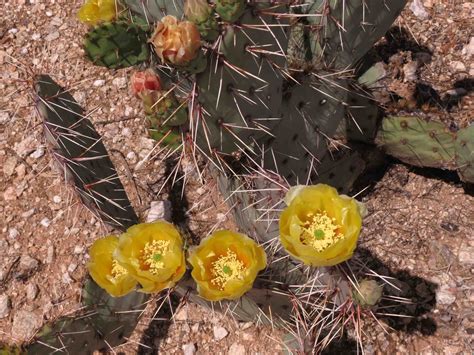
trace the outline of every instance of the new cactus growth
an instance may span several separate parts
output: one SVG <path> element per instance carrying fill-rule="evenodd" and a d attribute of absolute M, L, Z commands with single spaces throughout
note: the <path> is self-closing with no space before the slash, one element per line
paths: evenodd
<path fill-rule="evenodd" d="M 115 22 L 111 23 L 105 23 L 90 30 L 85 39 L 84 44 L 84 48 L 88 57 L 94 64 L 111 68 L 122 68 L 136 65 L 147 60 L 149 56 L 149 52 L 147 43 L 147 34 L 140 26 L 121 22 Z"/>

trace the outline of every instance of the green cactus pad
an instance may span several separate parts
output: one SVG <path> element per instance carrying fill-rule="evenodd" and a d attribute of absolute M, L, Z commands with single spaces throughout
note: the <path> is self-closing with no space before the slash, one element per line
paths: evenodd
<path fill-rule="evenodd" d="M 195 76 L 199 90 L 198 102 L 202 108 L 202 116 L 198 118 L 203 123 L 199 123 L 198 137 L 197 142 L 203 151 L 212 155 L 214 151 L 231 154 L 242 149 L 253 150 L 257 141 L 270 136 L 268 132 L 276 125 L 278 119 L 281 115 L 281 107 L 283 79 L 275 69 L 274 65 L 284 66 L 285 61 L 281 56 L 271 55 L 267 58 L 263 56 L 255 57 L 247 51 L 250 37 L 254 48 L 265 49 L 271 52 L 281 52 L 280 46 L 286 47 L 287 40 L 284 31 L 280 31 L 275 34 L 250 28 L 243 31 L 231 25 L 227 25 L 220 48 L 220 55 L 212 54 L 209 60 L 209 64 L 205 71 Z M 269 16 L 258 16 L 251 12 L 246 12 L 241 19 L 242 24 L 251 25 L 272 24 L 276 21 Z M 259 5 L 260 9 L 269 5 Z"/>
<path fill-rule="evenodd" d="M 106 23 L 91 29 L 85 38 L 84 44 L 84 48 L 88 57 L 94 64 L 114 69 L 119 68 L 123 68 L 135 65 L 145 61 L 149 58 L 149 50 L 147 42 L 147 33 L 138 25 L 121 22 Z"/>
<path fill-rule="evenodd" d="M 237 20 L 244 12 L 246 4 L 246 0 L 215 0 L 215 9 L 216 11 L 224 21 L 233 22 Z"/>
<path fill-rule="evenodd" d="M 460 130 L 457 133 L 457 137 L 455 145 L 455 149 L 456 163 L 457 170 L 460 177 L 464 182 L 473 183 L 474 185 L 474 125 L 470 125 L 470 126 Z"/>
<path fill-rule="evenodd" d="M 439 122 L 429 122 L 417 117 L 405 117 L 387 117 L 383 119 L 381 129 L 378 133 L 376 140 L 377 145 L 382 148 L 385 152 L 408 164 L 425 167 L 448 168 L 452 168 L 455 155 L 455 135 L 447 129 L 445 125 Z"/>

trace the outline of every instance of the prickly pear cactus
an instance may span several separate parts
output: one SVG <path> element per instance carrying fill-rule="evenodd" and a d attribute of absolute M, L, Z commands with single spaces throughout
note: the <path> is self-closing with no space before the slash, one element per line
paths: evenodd
<path fill-rule="evenodd" d="M 100 25 L 90 30 L 85 39 L 84 46 L 87 55 L 92 62 L 97 65 L 115 69 L 118 68 L 123 68 L 135 65 L 145 61 L 149 58 L 149 52 L 147 43 L 147 34 L 139 25 L 124 23 L 126 22 L 114 22 Z"/>

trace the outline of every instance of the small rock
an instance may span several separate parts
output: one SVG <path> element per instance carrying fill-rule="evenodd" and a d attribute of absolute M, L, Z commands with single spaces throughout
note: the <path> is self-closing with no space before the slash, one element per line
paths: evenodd
<path fill-rule="evenodd" d="M 130 137 L 132 136 L 132 132 L 130 128 L 126 127 L 122 130 L 121 134 L 126 137 Z"/>
<path fill-rule="evenodd" d="M 98 87 L 100 87 L 104 85 L 105 84 L 105 80 L 99 79 L 97 81 L 96 79 L 93 83 L 93 86 Z"/>
<path fill-rule="evenodd" d="M 459 61 L 452 61 L 450 64 L 451 68 L 456 71 L 459 72 L 461 72 L 466 71 L 466 67 L 465 64 Z"/>
<path fill-rule="evenodd" d="M 29 274 L 38 268 L 39 264 L 37 260 L 26 254 L 22 256 L 21 256 L 19 264 L 19 271 L 21 276 L 24 276 Z"/>
<path fill-rule="evenodd" d="M 462 53 L 465 55 L 470 56 L 474 55 L 474 37 L 471 37 L 470 40 L 470 42 L 463 47 Z"/>
<path fill-rule="evenodd" d="M 452 290 L 449 286 L 445 285 L 442 285 L 436 293 L 436 299 L 438 304 L 447 305 L 449 305 L 455 302 L 456 298 L 456 297 Z"/>
<path fill-rule="evenodd" d="M 126 155 L 126 159 L 130 161 L 131 163 L 135 163 L 137 160 L 137 154 L 136 156 L 135 152 L 131 151 Z"/>
<path fill-rule="evenodd" d="M 78 255 L 83 253 L 84 249 L 82 246 L 78 245 L 76 245 L 73 252 L 74 254 Z"/>
<path fill-rule="evenodd" d="M 23 179 L 26 173 L 26 168 L 24 164 L 19 164 L 15 169 L 16 174 L 18 179 Z"/>
<path fill-rule="evenodd" d="M 474 246 L 463 246 L 462 248 L 461 246 L 458 256 L 459 262 L 463 264 L 467 264 L 471 265 L 474 264 Z"/>
<path fill-rule="evenodd" d="M 62 275 L 62 282 L 66 284 L 69 284 L 73 282 L 73 280 L 69 274 L 70 273 L 66 272 Z"/>
<path fill-rule="evenodd" d="M 12 201 L 16 199 L 17 197 L 15 188 L 11 186 L 9 186 L 4 192 L 3 197 L 5 201 Z"/>
<path fill-rule="evenodd" d="M 77 264 L 73 263 L 71 263 L 70 265 L 69 263 L 68 269 L 67 269 L 69 273 L 73 273 L 76 269 L 77 268 Z"/>
<path fill-rule="evenodd" d="M 421 2 L 421 0 L 414 0 L 410 6 L 410 9 L 417 18 L 422 19 L 427 19 L 429 16 L 428 12 L 426 10 Z"/>
<path fill-rule="evenodd" d="M 19 233 L 17 229 L 13 228 L 12 228 L 8 230 L 9 235 L 8 233 L 9 238 L 14 239 L 19 235 Z"/>
<path fill-rule="evenodd" d="M 195 344 L 193 343 L 187 343 L 189 344 L 184 344 L 182 347 L 184 355 L 191 355 L 195 354 L 196 350 Z"/>
<path fill-rule="evenodd" d="M 8 158 L 3 165 L 3 173 L 4 173 L 6 177 L 10 177 L 14 173 L 17 162 L 17 158 L 13 156 L 12 156 Z"/>
<path fill-rule="evenodd" d="M 42 157 L 43 156 L 45 152 L 44 147 L 38 147 L 34 152 L 30 154 L 30 157 L 34 159 L 38 159 Z"/>
<path fill-rule="evenodd" d="M 35 41 L 40 39 L 41 37 L 41 35 L 37 33 L 34 33 L 31 38 Z"/>
<path fill-rule="evenodd" d="M 37 296 L 39 290 L 38 287 L 35 283 L 29 283 L 26 287 L 26 296 L 28 300 L 33 301 Z"/>
<path fill-rule="evenodd" d="M 172 211 L 172 206 L 170 201 L 165 200 L 163 201 L 153 201 L 152 200 L 150 209 L 147 215 L 146 221 L 147 223 L 155 221 L 161 219 L 168 221 L 172 220 L 171 219 Z"/>
<path fill-rule="evenodd" d="M 218 341 L 219 341 L 225 338 L 228 334 L 228 332 L 224 327 L 220 326 L 214 326 L 213 329 L 214 339 Z"/>
<path fill-rule="evenodd" d="M 123 77 L 121 78 L 117 78 L 113 79 L 112 84 L 118 87 L 119 88 L 126 88 L 127 86 L 127 78 Z"/>
<path fill-rule="evenodd" d="M 32 216 L 35 212 L 35 208 L 33 208 L 29 210 L 23 213 L 22 213 L 21 217 L 22 215 L 22 218 L 28 218 Z"/>
<path fill-rule="evenodd" d="M 228 352 L 228 355 L 244 355 L 246 354 L 246 350 L 244 345 L 237 343 L 235 343 L 231 345 Z"/>
<path fill-rule="evenodd" d="M 191 330 L 193 333 L 197 333 L 199 331 L 200 325 L 199 323 L 195 323 L 195 324 L 191 326 Z"/>
<path fill-rule="evenodd" d="M 73 96 L 78 103 L 83 104 L 85 103 L 86 97 L 86 93 L 83 91 L 76 91 Z"/>
<path fill-rule="evenodd" d="M 0 295 L 0 319 L 8 316 L 10 311 L 10 301 L 9 297 L 5 294 L 1 294 L 3 295 Z"/>
<path fill-rule="evenodd" d="M 56 195 L 53 197 L 53 202 L 57 204 L 61 203 L 62 200 L 60 196 Z"/>
<path fill-rule="evenodd" d="M 53 262 L 54 256 L 54 246 L 50 245 L 47 250 L 47 255 L 45 261 L 46 264 L 51 264 Z"/>
<path fill-rule="evenodd" d="M 186 306 L 182 306 L 177 312 L 174 317 L 176 321 L 187 321 L 188 317 L 188 313 L 187 310 L 188 310 Z"/>
<path fill-rule="evenodd" d="M 9 121 L 10 117 L 8 112 L 4 111 L 0 111 L 0 124 L 5 124 Z"/>
<path fill-rule="evenodd" d="M 11 331 L 15 338 L 22 341 L 27 341 L 34 336 L 36 331 L 42 324 L 42 316 L 35 313 L 24 310 L 20 310 L 15 314 Z"/>
<path fill-rule="evenodd" d="M 49 226 L 51 223 L 50 219 L 46 217 L 44 218 L 40 221 L 40 223 L 41 225 L 46 228 L 49 227 Z"/>
<path fill-rule="evenodd" d="M 45 38 L 45 41 L 50 42 L 55 40 L 59 38 L 60 36 L 59 32 L 57 31 L 49 33 Z"/>
<path fill-rule="evenodd" d="M 244 322 L 240 324 L 240 328 L 241 330 L 245 330 L 251 327 L 252 327 L 253 323 L 254 322 Z"/>
<path fill-rule="evenodd" d="M 410 62 L 409 62 L 403 66 L 404 77 L 404 81 L 407 82 L 416 81 L 417 79 L 417 74 L 418 64 L 416 61 L 412 61 Z"/>

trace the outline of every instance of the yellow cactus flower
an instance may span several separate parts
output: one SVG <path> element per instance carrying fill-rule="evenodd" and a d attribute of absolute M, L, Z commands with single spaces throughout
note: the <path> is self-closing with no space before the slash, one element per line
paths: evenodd
<path fill-rule="evenodd" d="M 323 183 L 312 186 L 297 186 L 290 189 L 285 198 L 287 206 L 281 214 L 279 224 L 281 242 L 286 251 L 295 258 L 307 265 L 316 266 L 330 266 L 338 264 L 351 258 L 360 233 L 362 222 L 363 206 L 354 199 L 344 195 L 339 195 L 336 189 Z"/>
<path fill-rule="evenodd" d="M 110 21 L 115 19 L 118 10 L 118 4 L 116 0 L 87 0 L 85 4 L 81 7 L 78 13 L 78 17 L 80 21 L 89 25 L 95 25 L 101 22 Z"/>
<path fill-rule="evenodd" d="M 140 224 L 130 227 L 125 233 L 120 236 L 119 243 L 115 255 L 119 263 L 140 283 L 142 287 L 139 291 L 147 293 L 159 292 L 166 288 L 173 287 L 181 278 L 185 272 L 186 268 L 182 237 L 176 228 L 170 223 L 163 221 L 156 221 L 158 222 Z"/>
<path fill-rule="evenodd" d="M 112 235 L 96 240 L 89 250 L 90 260 L 87 267 L 92 278 L 99 286 L 107 291 L 111 295 L 115 297 L 123 296 L 135 289 L 137 282 L 128 272 L 125 268 L 123 268 L 113 256 L 114 253 L 118 245 L 119 240 L 118 236 Z"/>
<path fill-rule="evenodd" d="M 197 57 L 201 44 L 201 40 L 199 31 L 196 25 L 189 21 L 180 21 L 174 16 L 169 15 L 162 18 L 158 23 L 150 41 L 153 44 L 155 51 L 162 61 L 168 63 L 179 66 L 185 66 Z"/>
<path fill-rule="evenodd" d="M 200 296 L 209 301 L 218 301 L 224 299 L 232 300 L 240 297 L 252 288 L 255 279 L 259 271 L 263 270 L 266 266 L 266 255 L 262 247 L 245 235 L 227 230 L 222 230 L 214 233 L 210 236 L 202 240 L 199 246 L 192 249 L 188 259 L 193 268 L 191 275 L 197 284 L 197 289 Z"/>

